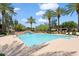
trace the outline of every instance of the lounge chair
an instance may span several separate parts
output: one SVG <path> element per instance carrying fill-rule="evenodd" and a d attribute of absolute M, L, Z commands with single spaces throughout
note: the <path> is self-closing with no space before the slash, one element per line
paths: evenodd
<path fill-rule="evenodd" d="M 79 32 L 76 32 L 76 35 L 79 36 Z"/>
<path fill-rule="evenodd" d="M 71 32 L 68 34 L 72 35 L 72 32 Z M 68 33 L 68 32 L 66 33 L 67 35 Z"/>

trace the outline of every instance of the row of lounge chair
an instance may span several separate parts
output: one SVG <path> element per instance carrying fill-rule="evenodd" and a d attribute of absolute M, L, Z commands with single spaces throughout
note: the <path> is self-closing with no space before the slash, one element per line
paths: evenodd
<path fill-rule="evenodd" d="M 79 32 L 75 32 L 75 34 L 72 33 L 74 32 L 71 32 L 68 34 L 73 35 L 78 35 L 79 37 Z M 68 33 L 68 32 L 66 33 L 67 35 Z"/>

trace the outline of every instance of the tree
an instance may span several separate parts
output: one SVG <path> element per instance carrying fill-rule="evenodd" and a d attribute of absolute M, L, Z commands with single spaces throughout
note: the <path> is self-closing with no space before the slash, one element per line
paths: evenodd
<path fill-rule="evenodd" d="M 72 29 L 73 29 L 77 27 L 77 24 L 73 21 L 70 21 L 62 23 L 62 25 L 63 27 L 68 28 L 68 35 L 69 33 Z"/>
<path fill-rule="evenodd" d="M 51 24 L 52 27 L 55 28 L 56 28 L 57 24 L 57 19 L 52 19 Z"/>
<path fill-rule="evenodd" d="M 66 4 L 67 13 L 70 14 L 70 13 L 73 14 L 73 12 L 76 12 L 78 16 L 78 33 L 79 31 L 79 3 L 71 3 L 67 5 Z"/>
<path fill-rule="evenodd" d="M 71 29 L 76 27 L 78 25 L 73 21 L 70 21 L 62 23 L 62 26 L 65 27 L 70 27 Z"/>
<path fill-rule="evenodd" d="M 0 3 L 0 11 L 2 15 L 2 30 L 4 32 L 8 31 L 6 30 L 8 28 L 9 31 L 9 25 L 11 24 L 6 22 L 10 22 L 10 20 L 11 18 L 10 17 L 12 17 L 13 14 L 15 14 L 15 12 L 14 12 L 14 8 L 12 7 L 10 3 Z M 8 25 L 8 27 L 7 26 Z M 9 24 L 9 25 L 8 24 Z"/>
<path fill-rule="evenodd" d="M 48 25 L 42 24 L 38 26 L 37 25 L 36 29 L 42 31 L 47 31 L 48 29 Z"/>
<path fill-rule="evenodd" d="M 52 10 L 47 10 L 43 16 L 43 18 L 47 19 L 49 22 L 49 31 L 51 34 L 51 19 L 53 16 Z"/>
<path fill-rule="evenodd" d="M 14 20 L 13 23 L 14 26 L 19 24 L 17 20 Z"/>
<path fill-rule="evenodd" d="M 55 11 L 53 11 L 54 16 L 57 17 L 58 21 L 58 32 L 59 34 L 59 30 L 60 22 L 60 18 L 62 15 L 66 15 L 66 12 L 64 8 L 62 8 L 58 7 Z"/>
<path fill-rule="evenodd" d="M 1 18 L 0 20 L 0 25 L 1 23 Z"/>
<path fill-rule="evenodd" d="M 31 31 L 32 29 L 32 24 L 35 23 L 35 20 L 32 16 L 28 18 L 26 23 L 30 23 L 31 27 Z"/>
<path fill-rule="evenodd" d="M 15 26 L 13 26 L 15 31 L 22 31 L 26 30 L 26 27 L 19 23 L 18 22 L 16 19 L 14 22 L 13 20 L 13 25 Z"/>
<path fill-rule="evenodd" d="M 14 28 L 15 30 L 16 31 L 25 31 L 26 29 L 26 27 L 21 24 L 17 24 L 17 26 L 16 24 Z"/>

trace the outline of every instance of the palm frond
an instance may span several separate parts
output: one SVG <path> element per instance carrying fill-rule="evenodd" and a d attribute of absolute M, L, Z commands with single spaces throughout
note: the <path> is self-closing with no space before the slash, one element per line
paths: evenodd
<path fill-rule="evenodd" d="M 75 10 L 76 12 L 77 6 L 77 4 L 75 3 L 71 3 L 67 5 L 66 4 L 66 8 L 67 14 L 72 15 Z"/>
<path fill-rule="evenodd" d="M 34 18 L 32 16 L 28 18 L 26 23 L 36 23 Z"/>
<path fill-rule="evenodd" d="M 45 15 L 44 13 L 42 18 L 50 18 L 54 16 L 53 11 L 51 10 L 47 10 L 45 13 Z"/>

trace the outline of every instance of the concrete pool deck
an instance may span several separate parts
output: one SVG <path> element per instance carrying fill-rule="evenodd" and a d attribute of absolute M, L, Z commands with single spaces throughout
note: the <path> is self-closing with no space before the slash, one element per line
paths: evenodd
<path fill-rule="evenodd" d="M 7 35 L 9 36 L 0 37 L 0 45 L 5 45 L 6 44 L 10 45 L 13 41 L 18 41 L 16 42 L 24 43 L 15 36 L 17 35 Z"/>
<path fill-rule="evenodd" d="M 71 38 L 71 40 L 66 40 L 62 39 L 54 40 L 48 42 L 47 41 L 48 45 L 44 47 L 41 49 L 40 49 L 37 51 L 31 54 L 32 55 L 36 55 L 34 56 L 39 55 L 49 52 L 60 51 L 68 51 L 66 52 L 70 51 L 68 52 L 73 51 L 74 51 L 78 52 L 73 55 L 75 56 L 79 56 L 79 36 L 74 36 L 76 37 Z M 19 44 L 23 43 L 21 40 L 16 37 L 16 35 L 7 35 L 9 36 L 0 37 L 0 47 L 1 47 L 7 44 L 7 45 L 11 45 L 12 43 L 15 44 L 15 47 Z M 16 44 L 12 42 L 17 41 L 19 43 Z M 28 47 L 23 44 L 23 47 L 27 47 L 26 50 Z M 8 55 L 10 55 L 11 52 L 7 54 Z M 15 55 L 17 55 L 16 53 Z M 22 50 L 22 49 L 21 48 L 21 50 Z M 17 51 L 16 50 L 16 52 L 17 52 Z"/>
<path fill-rule="evenodd" d="M 49 42 L 48 41 L 49 45 L 34 53 L 32 54 L 34 55 L 38 55 L 43 54 L 48 52 L 61 51 L 69 52 L 70 51 L 76 51 L 77 53 L 73 55 L 77 55 L 76 56 L 78 55 L 79 57 L 79 37 L 76 37 L 70 40 L 66 40 L 62 39 L 54 40 Z"/>
<path fill-rule="evenodd" d="M 23 49 L 27 49 L 28 48 L 21 40 L 16 37 L 16 35 L 7 35 L 9 36 L 0 37 L 0 53 L 3 53 L 8 56 L 9 54 L 9 56 L 16 55 L 18 54 L 16 53 L 18 53 Z"/>

